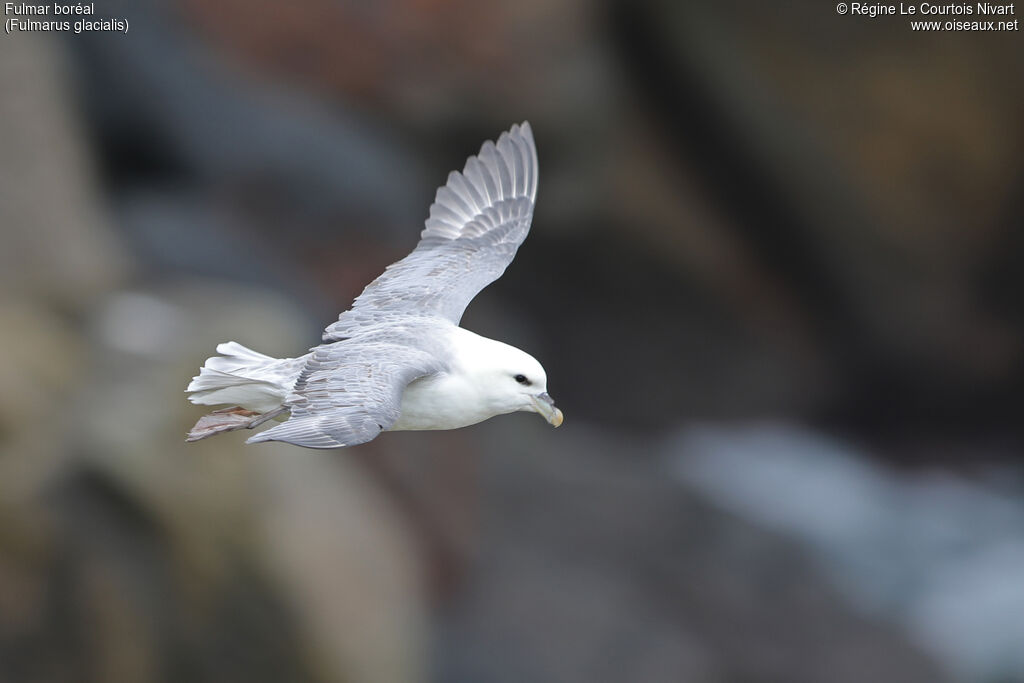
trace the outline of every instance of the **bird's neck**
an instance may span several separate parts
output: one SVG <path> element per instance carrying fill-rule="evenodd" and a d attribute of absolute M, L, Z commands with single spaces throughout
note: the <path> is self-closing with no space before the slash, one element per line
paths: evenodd
<path fill-rule="evenodd" d="M 494 372 L 495 360 L 516 350 L 507 344 L 485 337 L 459 327 L 454 327 L 451 339 L 455 370 L 469 377 L 482 381 L 489 379 L 488 375 Z"/>
<path fill-rule="evenodd" d="M 494 378 L 493 363 L 487 364 L 505 345 L 454 326 L 449 338 L 451 365 L 449 372 L 415 381 L 406 388 L 403 397 L 400 417 L 391 430 L 418 430 L 451 429 L 478 423 L 495 415 L 510 412 L 516 408 L 501 404 L 491 390 Z"/>

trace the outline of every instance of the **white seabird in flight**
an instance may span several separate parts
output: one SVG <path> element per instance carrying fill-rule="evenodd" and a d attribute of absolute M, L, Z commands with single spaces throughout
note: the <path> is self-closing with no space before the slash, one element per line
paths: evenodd
<path fill-rule="evenodd" d="M 279 359 L 260 354 L 232 341 L 217 346 L 218 356 L 210 357 L 186 389 L 195 405 L 233 405 L 202 417 L 188 435 L 189 442 L 227 431 L 255 427 L 274 418 L 287 420 L 248 439 L 247 443 L 276 440 L 312 448 L 334 448 L 366 443 L 383 431 L 455 429 L 514 411 L 535 411 L 557 428 L 564 417 L 546 390 L 547 375 L 539 362 L 521 350 L 458 327 L 465 308 L 480 290 L 501 276 L 529 231 L 537 188 L 538 164 L 531 128 L 526 121 L 501 134 L 496 144 L 485 141 L 478 155 L 469 157 L 462 172 L 451 172 L 446 185 L 439 188 L 417 247 L 408 256 L 388 267 L 323 334 L 323 343 L 302 357 Z"/>

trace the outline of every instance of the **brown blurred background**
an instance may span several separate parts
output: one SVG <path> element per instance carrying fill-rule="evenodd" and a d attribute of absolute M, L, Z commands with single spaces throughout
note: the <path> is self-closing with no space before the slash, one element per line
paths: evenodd
<path fill-rule="evenodd" d="M 157 681 L 719 682 L 1024 681 L 1024 96 L 1021 33 L 913 33 L 905 18 L 838 16 L 832 2 L 353 0 L 96 2 L 97 15 L 127 18 L 128 34 L 17 34 L 0 36 L 0 228 L 3 232 L 0 327 L 0 682 Z M 544 362 L 567 424 L 555 433 L 534 416 L 510 415 L 458 432 L 390 434 L 351 450 L 321 453 L 279 444 L 244 447 L 238 433 L 187 446 L 183 434 L 203 411 L 187 403 L 182 389 L 217 343 L 231 339 L 281 357 L 302 354 L 370 279 L 413 247 L 437 185 L 481 144 L 524 118 L 534 126 L 542 174 L 533 231 L 509 271 L 468 309 L 464 326 L 525 348 Z"/>

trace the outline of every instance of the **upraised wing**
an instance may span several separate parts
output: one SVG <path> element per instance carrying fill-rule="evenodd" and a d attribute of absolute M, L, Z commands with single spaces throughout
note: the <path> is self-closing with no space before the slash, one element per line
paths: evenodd
<path fill-rule="evenodd" d="M 394 424 L 400 414 L 402 394 L 410 381 L 443 370 L 435 349 L 421 348 L 415 345 L 416 334 L 403 334 L 401 330 L 389 330 L 385 336 L 372 334 L 338 344 L 329 344 L 316 347 L 286 400 L 291 414 L 288 421 L 248 438 L 248 443 L 276 440 L 311 448 L 333 448 L 360 444 L 369 441 Z"/>
<path fill-rule="evenodd" d="M 538 159 L 530 125 L 526 121 L 501 134 L 496 144 L 485 141 L 478 155 L 469 157 L 462 173 L 452 171 L 445 186 L 439 188 L 419 243 L 411 254 L 388 267 L 384 273 L 367 286 L 348 311 L 341 314 L 338 321 L 326 328 L 323 338 L 326 343 L 352 337 L 370 324 L 420 316 L 440 317 L 458 325 L 466 307 L 479 291 L 501 276 L 529 231 L 537 188 Z"/>

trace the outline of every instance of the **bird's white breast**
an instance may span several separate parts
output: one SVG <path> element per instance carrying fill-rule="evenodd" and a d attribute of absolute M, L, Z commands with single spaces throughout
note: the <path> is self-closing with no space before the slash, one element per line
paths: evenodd
<path fill-rule="evenodd" d="M 412 382 L 406 389 L 402 397 L 400 417 L 392 427 L 390 431 L 419 430 L 442 430 L 458 428 L 478 423 L 492 416 L 483 403 L 475 398 L 475 394 L 459 375 L 447 375 L 425 378 Z"/>
<path fill-rule="evenodd" d="M 487 385 L 491 376 L 487 371 L 493 364 L 495 356 L 512 347 L 454 326 L 450 329 L 448 341 L 452 358 L 449 371 L 415 380 L 406 387 L 402 400 L 400 416 L 389 431 L 454 429 L 475 424 L 497 415 L 513 411 L 516 407 L 503 407 L 496 404 L 492 396 L 492 388 Z"/>

